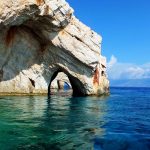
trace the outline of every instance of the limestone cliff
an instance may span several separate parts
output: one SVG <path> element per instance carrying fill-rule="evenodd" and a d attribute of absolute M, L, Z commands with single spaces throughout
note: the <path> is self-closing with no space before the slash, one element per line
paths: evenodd
<path fill-rule="evenodd" d="M 101 56 L 101 44 L 102 38 L 88 27 L 79 21 L 73 14 L 73 10 L 65 0 L 14 0 L 16 1 L 8 0 L 0 1 L 0 94 L 32 94 L 47 93 L 53 80 L 59 72 L 63 72 L 68 76 L 75 95 L 84 95 L 103 94 L 109 92 L 109 82 L 106 76 L 106 58 Z"/>

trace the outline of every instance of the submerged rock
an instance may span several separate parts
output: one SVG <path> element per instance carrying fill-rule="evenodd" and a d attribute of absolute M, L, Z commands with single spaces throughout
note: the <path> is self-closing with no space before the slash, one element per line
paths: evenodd
<path fill-rule="evenodd" d="M 8 0 L 0 1 L 0 73 L 0 94 L 32 94 L 47 93 L 53 80 L 59 72 L 64 72 L 68 77 L 72 86 L 74 95 L 97 95 L 107 93 L 109 92 L 109 82 L 106 76 L 106 58 L 101 56 L 101 44 L 102 38 L 88 27 L 79 21 L 73 14 L 73 10 L 65 0 L 14 0 L 16 1 Z"/>

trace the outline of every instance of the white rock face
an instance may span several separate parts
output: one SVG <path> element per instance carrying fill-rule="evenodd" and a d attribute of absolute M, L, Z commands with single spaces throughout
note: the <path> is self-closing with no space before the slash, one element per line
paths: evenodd
<path fill-rule="evenodd" d="M 73 10 L 65 0 L 14 0 L 16 1 L 8 0 L 0 1 L 0 73 L 0 94 L 40 94 L 47 93 L 53 80 L 59 72 L 64 72 L 68 77 L 72 86 L 74 95 L 97 95 L 104 94 L 109 92 L 109 82 L 106 76 L 106 58 L 101 56 L 101 44 L 102 38 L 88 27 L 79 21 L 73 14 Z"/>

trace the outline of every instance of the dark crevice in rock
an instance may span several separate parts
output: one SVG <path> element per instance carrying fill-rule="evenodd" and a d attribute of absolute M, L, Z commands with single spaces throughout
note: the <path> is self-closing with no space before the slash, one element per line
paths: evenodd
<path fill-rule="evenodd" d="M 0 81 L 2 81 L 3 75 L 3 70 L 1 68 L 0 73 Z"/>
<path fill-rule="evenodd" d="M 102 64 L 101 63 L 102 68 L 106 68 L 106 66 L 105 66 Z"/>
<path fill-rule="evenodd" d="M 103 70 L 101 73 L 101 76 L 104 76 L 105 74 Z"/>
<path fill-rule="evenodd" d="M 35 81 L 30 78 L 29 79 L 33 87 L 35 87 Z"/>
<path fill-rule="evenodd" d="M 8 47 L 12 45 L 16 34 L 18 30 L 18 27 L 16 26 L 11 26 L 8 30 L 6 35 L 5 42 L 6 46 Z"/>
<path fill-rule="evenodd" d="M 100 70 L 96 69 L 94 74 L 93 83 L 94 84 L 98 84 L 99 86 L 99 71 Z"/>
<path fill-rule="evenodd" d="M 79 41 L 83 43 L 83 42 L 79 37 L 75 36 L 72 37 L 74 37 Z"/>

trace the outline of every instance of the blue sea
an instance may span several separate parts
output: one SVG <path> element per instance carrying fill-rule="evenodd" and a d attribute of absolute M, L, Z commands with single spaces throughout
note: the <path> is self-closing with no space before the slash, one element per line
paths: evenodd
<path fill-rule="evenodd" d="M 49 99 L 45 96 L 0 96 L 0 150 L 150 150 L 150 88 L 111 88 L 110 96 L 94 97 L 73 97 L 67 94 L 59 95 L 60 94 L 54 95 Z"/>

